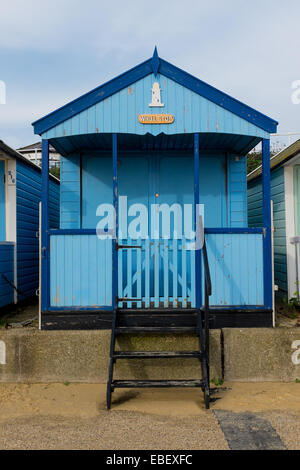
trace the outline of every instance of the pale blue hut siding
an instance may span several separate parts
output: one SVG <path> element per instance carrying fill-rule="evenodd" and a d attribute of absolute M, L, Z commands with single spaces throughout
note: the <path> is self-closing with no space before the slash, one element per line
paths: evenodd
<path fill-rule="evenodd" d="M 112 132 L 142 134 L 150 133 L 155 136 L 161 133 L 170 134 L 178 134 L 200 132 L 212 132 L 245 135 L 269 138 L 269 134 L 256 126 L 178 84 L 172 80 L 160 75 L 156 77 L 152 74 L 138 81 L 129 87 L 117 93 L 58 125 L 43 134 L 41 138 L 48 139 L 81 134 L 108 133 Z M 169 125 L 140 124 L 137 116 L 144 113 L 172 113 L 175 117 L 175 122 Z M 148 105 L 151 101 L 151 91 L 154 81 L 160 82 L 162 102 L 166 105 L 161 108 L 149 108 Z"/>
<path fill-rule="evenodd" d="M 0 244 L 0 304 L 0 308 L 7 305 L 14 303 L 14 290 L 1 275 L 2 274 L 12 283 L 14 283 L 14 244 Z"/>
<path fill-rule="evenodd" d="M 264 302 L 263 259 L 263 236 L 259 234 L 206 234 L 208 256 L 210 267 L 212 286 L 212 295 L 210 299 L 210 305 L 215 306 L 231 306 L 248 305 L 262 306 Z"/>
<path fill-rule="evenodd" d="M 112 305 L 112 282 L 111 278 L 112 268 L 112 240 L 99 240 L 96 235 L 51 235 L 51 242 L 50 273 L 50 303 L 52 307 L 77 306 L 92 307 Z"/>
<path fill-rule="evenodd" d="M 229 219 L 228 226 L 240 228 L 247 226 L 247 182 L 246 178 L 247 170 L 247 159 L 245 156 L 239 157 L 232 155 L 228 156 L 228 172 L 227 176 L 228 180 L 228 195 L 227 199 Z"/>
<path fill-rule="evenodd" d="M 38 284 L 39 271 L 38 267 L 39 259 L 39 248 L 37 234 L 39 227 L 39 203 L 41 199 L 41 172 L 22 162 L 17 161 L 16 169 L 17 175 L 16 193 L 17 232 L 17 284 L 19 292 L 18 300 L 35 295 Z M 49 184 L 49 224 L 51 228 L 59 228 L 59 184 L 50 179 Z"/>
<path fill-rule="evenodd" d="M 80 176 L 80 154 L 70 155 L 68 158 L 61 157 L 61 164 L 60 177 L 61 181 L 60 188 L 60 196 L 61 200 L 60 211 L 60 225 L 62 229 L 80 228 Z"/>
<path fill-rule="evenodd" d="M 225 175 L 225 164 L 223 178 L 225 188 L 225 180 L 227 177 L 227 198 L 222 205 L 222 219 L 224 227 L 247 227 L 247 194 L 246 171 L 246 157 L 241 157 L 237 160 L 235 155 L 228 155 L 228 162 L 227 175 Z M 61 200 L 60 213 L 60 227 L 63 229 L 80 228 L 81 214 L 81 209 L 80 194 L 81 190 L 80 183 L 80 154 L 74 154 L 67 157 L 61 157 L 61 175 L 60 196 Z M 210 171 L 213 172 L 220 168 L 215 165 L 218 155 L 210 155 L 205 161 L 205 178 Z M 220 195 L 220 186 L 210 187 L 209 194 L 204 195 L 204 201 L 209 200 L 215 189 L 216 195 Z M 222 176 L 218 172 L 215 181 L 219 181 Z M 108 187 L 113 185 L 110 178 L 106 183 Z M 220 162 L 224 161 L 224 156 L 220 154 Z M 212 163 L 212 168 L 207 164 L 210 160 Z M 81 160 L 86 161 L 84 153 Z M 193 181 L 191 181 L 191 195 L 192 193 Z M 94 226 L 84 227 L 85 228 L 94 228 Z M 204 176 L 200 174 L 200 181 Z M 185 152 L 185 158 L 188 158 Z"/>
<path fill-rule="evenodd" d="M 287 263 L 286 240 L 285 205 L 285 196 L 284 173 L 284 168 L 282 167 L 271 172 L 271 199 L 273 200 L 274 208 L 274 225 L 276 230 L 274 234 L 274 260 L 275 282 L 279 287 L 279 295 L 283 295 L 287 293 Z M 257 227 L 262 226 L 262 196 L 261 177 L 249 182 L 248 187 L 248 204 L 249 226 L 252 227 Z"/>

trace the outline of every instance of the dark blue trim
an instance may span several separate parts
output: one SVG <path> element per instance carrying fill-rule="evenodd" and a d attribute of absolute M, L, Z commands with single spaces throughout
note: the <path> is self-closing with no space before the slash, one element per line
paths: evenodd
<path fill-rule="evenodd" d="M 254 305 L 242 305 L 238 306 L 234 305 L 234 306 L 229 305 L 219 306 L 210 305 L 211 310 L 214 312 L 222 312 L 222 310 L 226 311 L 231 310 L 253 310 L 256 312 L 264 311 L 265 312 L 267 310 L 271 312 L 272 310 L 261 305 L 258 306 Z M 201 307 L 204 308 L 204 306 Z"/>
<path fill-rule="evenodd" d="M 49 256 L 49 247 L 48 224 L 49 217 L 48 210 L 49 188 L 49 144 L 48 140 L 42 139 L 42 193 L 41 197 L 42 207 L 41 232 L 41 245 L 42 249 L 41 258 L 41 306 L 42 310 L 46 310 L 50 304 L 50 299 Z"/>
<path fill-rule="evenodd" d="M 67 307 L 50 307 L 43 311 L 43 313 L 52 312 L 58 312 L 62 311 L 62 312 L 66 311 L 71 312 L 69 311 L 79 312 L 83 312 L 87 311 L 90 312 L 107 311 L 111 311 L 113 310 L 112 306 L 104 306 L 94 307 L 82 306 L 78 307 L 74 306 L 71 306 Z"/>
<path fill-rule="evenodd" d="M 51 235 L 98 235 L 96 234 L 100 233 L 103 235 L 108 235 L 108 234 L 112 235 L 114 233 L 110 230 L 101 230 L 101 232 L 99 232 L 95 229 L 83 229 L 77 228 L 79 229 L 49 229 L 48 232 Z"/>
<path fill-rule="evenodd" d="M 155 47 L 151 63 L 153 72 L 155 76 L 156 76 L 159 70 L 160 62 L 160 60 L 158 56 L 157 48 L 155 45 Z"/>
<path fill-rule="evenodd" d="M 118 177 L 117 146 L 117 134 L 114 133 L 112 136 L 112 150 L 113 172 L 113 201 L 115 222 L 114 226 L 115 236 L 113 240 L 112 247 L 112 306 L 114 310 L 117 306 L 118 286 L 118 251 L 117 247 L 118 227 Z"/>
<path fill-rule="evenodd" d="M 205 233 L 208 234 L 219 234 L 217 233 L 224 234 L 248 234 L 253 233 L 260 234 L 264 233 L 264 228 L 254 228 L 250 227 L 242 228 L 229 228 L 226 227 L 222 228 L 205 228 Z M 48 231 L 49 235 L 96 235 L 97 233 L 96 229 L 49 229 Z M 103 234 L 112 234 L 110 231 L 104 232 L 103 230 Z"/>
<path fill-rule="evenodd" d="M 264 300 L 266 308 L 272 308 L 273 297 L 272 294 L 272 255 L 271 232 L 271 186 L 270 163 L 270 140 L 266 139 L 263 139 L 262 146 L 262 181 L 263 203 L 263 224 L 265 228 L 264 241 Z"/>
<path fill-rule="evenodd" d="M 208 234 L 249 234 L 253 233 L 260 234 L 264 233 L 264 228 L 205 228 L 205 233 Z"/>
<path fill-rule="evenodd" d="M 199 135 L 197 132 L 194 136 L 194 226 L 197 231 L 197 219 L 199 215 L 198 211 L 199 197 Z M 200 309 L 202 304 L 202 294 L 201 257 L 201 253 L 200 249 L 196 249 L 195 254 L 195 277 L 196 299 L 196 309 Z"/>
<path fill-rule="evenodd" d="M 40 135 L 57 125 L 123 89 L 150 74 L 159 68 L 159 73 L 169 78 L 227 110 L 266 131 L 270 133 L 276 133 L 278 123 L 274 120 L 235 99 L 162 59 L 155 55 L 155 50 L 153 57 L 104 84 L 85 94 L 75 100 L 40 119 L 33 123 L 34 133 Z"/>

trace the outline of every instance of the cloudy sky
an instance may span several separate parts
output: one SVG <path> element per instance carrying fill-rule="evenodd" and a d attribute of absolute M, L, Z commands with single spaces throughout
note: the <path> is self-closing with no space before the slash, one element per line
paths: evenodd
<path fill-rule="evenodd" d="M 280 122 L 279 132 L 300 132 L 300 106 L 292 103 L 292 83 L 300 79 L 300 34 L 299 30 L 300 4 L 299 0 L 218 0 L 113 0 L 109 1 L 95 0 L 2 0 L 0 4 L 0 79 L 6 83 L 6 104 L 0 104 L 0 138 L 15 148 L 40 140 L 33 134 L 31 122 L 152 56 L 155 44 L 161 57 L 272 117 Z"/>

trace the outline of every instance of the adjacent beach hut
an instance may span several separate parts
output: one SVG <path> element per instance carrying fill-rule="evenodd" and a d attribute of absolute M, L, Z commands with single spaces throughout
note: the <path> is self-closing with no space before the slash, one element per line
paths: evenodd
<path fill-rule="evenodd" d="M 145 321 L 175 325 L 193 311 L 200 309 L 204 303 L 203 262 L 201 249 L 192 249 L 187 238 L 174 236 L 182 229 L 181 222 L 171 222 L 171 233 L 167 238 L 148 215 L 148 230 L 135 237 L 126 232 L 137 215 L 136 204 L 147 208 L 147 214 L 173 204 L 192 207 L 194 227 L 201 211 L 204 221 L 212 288 L 210 307 L 211 326 L 272 326 L 271 214 L 270 209 L 270 133 L 276 132 L 277 122 L 187 73 L 159 57 L 155 49 L 153 57 L 33 123 L 35 133 L 42 137 L 43 196 L 42 203 L 42 324 L 44 328 L 109 328 L 108 320 L 116 309 L 124 311 L 124 321 Z M 259 143 L 263 142 L 263 218 L 257 227 L 248 227 L 246 154 Z M 49 144 L 62 156 L 61 165 L 60 208 L 60 229 L 53 227 L 49 214 Z M 115 209 L 113 229 L 109 224 L 109 208 L 106 215 L 103 203 Z M 97 237 L 96 228 L 100 222 L 101 238 Z M 108 217 L 107 227 L 103 226 L 103 217 Z M 127 205 L 118 196 L 126 196 Z"/>
<path fill-rule="evenodd" d="M 35 296 L 39 285 L 39 241 L 38 237 L 39 227 L 39 204 L 41 200 L 41 168 L 27 160 L 21 155 L 0 140 L 0 308 Z M 49 221 L 53 227 L 59 227 L 59 181 L 55 178 L 47 175 L 47 180 L 49 184 Z"/>
<path fill-rule="evenodd" d="M 274 226 L 275 230 L 274 235 L 274 265 L 275 283 L 278 287 L 277 293 L 279 297 L 288 300 L 292 298 L 297 298 L 300 300 L 299 290 L 300 260 L 300 253 L 299 248 L 300 238 L 300 139 L 271 158 L 271 198 L 273 202 Z M 248 175 L 248 202 L 249 226 L 256 226 L 262 224 L 262 208 L 263 204 L 262 189 L 262 168 L 259 167 Z"/>

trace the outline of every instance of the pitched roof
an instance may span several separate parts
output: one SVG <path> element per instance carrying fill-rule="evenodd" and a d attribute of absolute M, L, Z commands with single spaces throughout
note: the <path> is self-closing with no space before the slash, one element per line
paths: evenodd
<path fill-rule="evenodd" d="M 262 129 L 270 133 L 276 133 L 278 122 L 261 113 L 224 93 L 166 61 L 160 58 L 155 47 L 153 57 L 111 80 L 63 106 L 33 123 L 35 133 L 40 135 L 59 124 L 112 95 L 115 93 L 152 73 L 156 75 L 159 73 L 202 96 L 229 111 Z"/>
<path fill-rule="evenodd" d="M 41 141 L 34 143 L 17 149 L 18 152 L 25 153 L 29 153 L 34 151 L 37 150 L 41 151 L 42 149 L 42 145 Z M 51 145 L 49 145 L 49 151 L 57 153 L 56 149 Z"/>
<path fill-rule="evenodd" d="M 271 171 L 286 163 L 298 154 L 300 154 L 300 139 L 299 139 L 288 147 L 284 149 L 270 159 L 270 167 Z M 250 173 L 249 173 L 247 178 L 248 182 L 260 176 L 262 172 L 262 165 L 260 165 L 254 170 Z"/>
<path fill-rule="evenodd" d="M 1 152 L 9 157 L 17 159 L 21 161 L 29 166 L 33 167 L 36 171 L 41 172 L 41 167 L 36 164 L 25 157 L 17 151 L 13 149 L 6 144 L 1 139 L 0 141 L 0 154 L 1 156 Z M 60 183 L 60 180 L 53 175 L 49 173 L 49 177 L 54 181 L 57 183 Z"/>

